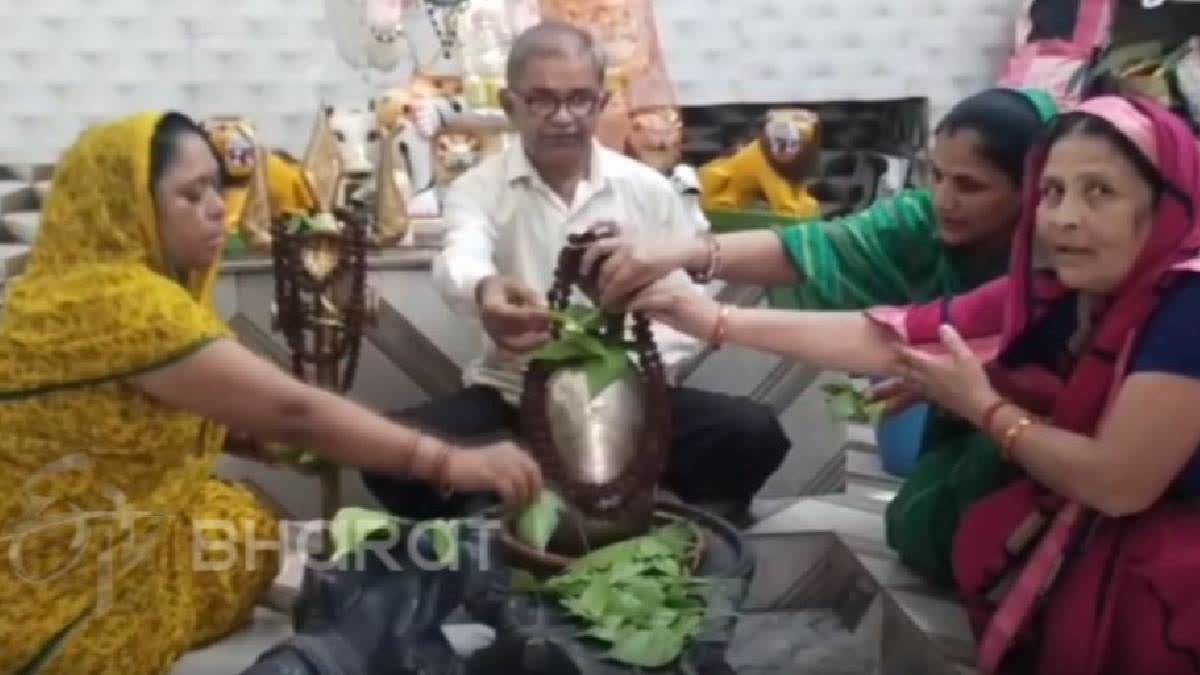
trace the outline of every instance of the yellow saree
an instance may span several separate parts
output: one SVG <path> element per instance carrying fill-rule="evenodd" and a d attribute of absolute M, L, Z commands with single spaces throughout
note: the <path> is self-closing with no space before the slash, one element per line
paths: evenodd
<path fill-rule="evenodd" d="M 210 303 L 216 269 L 180 282 L 169 275 L 156 221 L 149 174 L 151 138 L 162 115 L 145 114 L 88 130 L 61 159 L 44 209 L 41 230 L 25 275 L 12 283 L 0 325 L 0 547 L 0 673 L 28 672 L 129 675 L 163 673 L 189 648 L 220 637 L 243 622 L 278 569 L 278 557 L 261 544 L 278 540 L 276 522 L 249 492 L 210 478 L 226 432 L 194 414 L 163 406 L 126 383 L 127 376 L 164 365 L 229 334 Z M 249 556 L 241 554 L 255 538 L 260 543 Z"/>

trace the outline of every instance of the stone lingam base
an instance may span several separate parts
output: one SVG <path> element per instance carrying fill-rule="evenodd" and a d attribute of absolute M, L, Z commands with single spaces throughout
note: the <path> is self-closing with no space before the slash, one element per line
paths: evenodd
<path fill-rule="evenodd" d="M 673 666 L 653 671 L 664 673 L 734 673 L 724 661 L 724 654 L 736 626 L 736 612 L 751 585 L 756 565 L 755 557 L 743 535 L 732 525 L 720 518 L 697 508 L 667 500 L 659 500 L 655 505 L 658 524 L 682 523 L 699 537 L 687 556 L 693 575 L 706 580 L 709 615 L 698 638 Z M 583 629 L 559 604 L 555 598 L 538 594 L 514 593 L 497 604 L 502 607 L 497 623 L 502 634 L 513 631 L 524 637 L 534 638 L 534 643 L 552 643 L 570 659 L 570 667 L 564 665 L 563 675 L 615 675 L 639 671 L 605 658 L 605 646 L 578 637 Z M 506 564 L 515 569 L 527 571 L 539 578 L 559 573 L 574 558 L 553 554 L 541 554 L 522 544 L 503 529 L 501 545 Z"/>
<path fill-rule="evenodd" d="M 620 540 L 601 540 L 592 545 L 588 544 L 588 534 L 583 530 L 589 526 L 603 535 L 602 522 L 599 529 L 595 520 L 585 522 L 581 516 L 578 521 L 569 514 L 563 514 L 557 527 L 548 544 L 546 551 L 540 551 L 524 543 L 515 532 L 515 518 L 504 518 L 498 534 L 500 548 L 510 568 L 527 571 L 536 578 L 546 578 L 563 572 L 585 552 Z M 654 502 L 653 520 L 647 530 L 679 523 L 687 528 L 694 542 L 684 558 L 685 565 L 694 573 L 699 573 L 702 562 L 721 561 L 721 556 L 740 555 L 745 548 L 736 529 L 720 518 L 676 502 L 661 499 Z M 487 515 L 494 520 L 500 515 L 494 510 Z M 715 546 L 719 551 L 710 556 L 709 546 Z M 727 570 L 716 570 L 724 575 Z M 724 553 L 726 547 L 733 553 Z"/>

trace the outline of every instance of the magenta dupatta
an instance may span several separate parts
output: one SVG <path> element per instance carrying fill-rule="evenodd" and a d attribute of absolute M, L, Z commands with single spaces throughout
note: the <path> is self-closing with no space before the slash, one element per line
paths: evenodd
<path fill-rule="evenodd" d="M 1082 505 L 1061 499 L 1026 478 L 981 501 L 964 516 L 956 538 L 954 564 L 957 581 L 980 640 L 979 663 L 982 672 L 1000 672 L 1003 664 L 1045 675 L 1200 672 L 1200 516 L 1167 503 L 1139 516 L 1116 520 L 1099 519 Z M 1154 312 L 1162 290 L 1177 273 L 1200 272 L 1200 225 L 1195 208 L 1200 206 L 1200 146 L 1184 122 L 1154 103 L 1102 97 L 1079 108 L 1110 121 L 1150 157 L 1172 189 L 1163 194 L 1149 237 L 1128 278 L 1113 295 L 1088 344 L 1066 382 L 1042 368 L 1006 368 L 1002 355 L 1052 304 L 1068 293 L 1051 274 L 1033 269 L 1034 230 L 1040 180 L 1048 149 L 1034 150 L 1029 161 L 1022 219 L 1015 235 L 1010 275 L 950 301 L 907 308 L 882 308 L 868 312 L 875 321 L 892 328 L 904 342 L 939 350 L 939 324 L 951 323 L 985 361 L 994 386 L 1003 395 L 1070 431 L 1092 435 L 1127 371 L 1128 357 L 1138 335 Z M 1144 547 L 1161 545 L 1162 523 L 1169 520 L 1180 536 L 1191 532 L 1189 548 L 1176 548 L 1168 558 L 1129 567 L 1130 556 L 1153 558 Z M 1023 549 L 1010 540 L 1019 529 L 1041 523 L 1040 535 Z M 1068 561 L 1067 553 L 1088 524 L 1094 524 L 1083 552 Z M 1132 622 L 1119 621 L 1117 616 L 1136 608 L 1145 615 Z M 1031 619 L 1042 613 L 1040 636 L 1031 632 Z M 992 599 L 1003 582 L 1013 582 L 998 603 Z M 1187 575 L 1177 574 L 1180 560 L 1191 566 Z M 1053 649 L 1037 649 L 1035 638 Z M 1029 556 L 1022 566 L 1015 561 L 1025 553 Z M 1168 591 L 1136 593 L 1157 587 Z"/>

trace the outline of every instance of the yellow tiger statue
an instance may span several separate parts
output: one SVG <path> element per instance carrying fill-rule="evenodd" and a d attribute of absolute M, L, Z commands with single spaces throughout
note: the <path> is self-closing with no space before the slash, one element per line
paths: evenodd
<path fill-rule="evenodd" d="M 707 211 L 747 210 L 763 199 L 773 213 L 803 218 L 818 218 L 822 213 L 819 201 L 810 194 L 807 183 L 817 169 L 820 155 L 820 125 L 818 116 L 810 110 L 798 108 L 770 110 L 759 137 L 730 156 L 713 160 L 700 169 L 701 205 Z"/>
<path fill-rule="evenodd" d="M 254 126 L 243 117 L 219 116 L 206 121 L 204 126 L 218 151 L 230 182 L 225 191 L 228 230 L 231 234 L 239 233 L 249 248 L 260 251 L 270 250 L 270 223 L 296 215 L 313 215 L 319 211 L 319 204 L 310 177 L 296 160 L 281 150 L 267 150 L 258 142 Z"/>

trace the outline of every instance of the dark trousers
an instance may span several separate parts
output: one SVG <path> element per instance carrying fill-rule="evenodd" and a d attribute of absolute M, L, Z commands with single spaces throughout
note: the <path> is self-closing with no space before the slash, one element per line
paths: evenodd
<path fill-rule="evenodd" d="M 743 398 L 684 388 L 670 390 L 674 430 L 667 467 L 662 484 L 688 503 L 745 506 L 781 464 L 791 444 L 771 408 Z M 476 445 L 516 434 L 519 427 L 518 413 L 494 389 L 476 386 L 393 416 L 399 421 L 459 443 Z M 380 503 L 393 513 L 419 519 L 459 516 L 478 504 L 480 496 L 460 495 L 446 499 L 426 484 L 382 475 L 363 473 L 363 482 Z"/>

